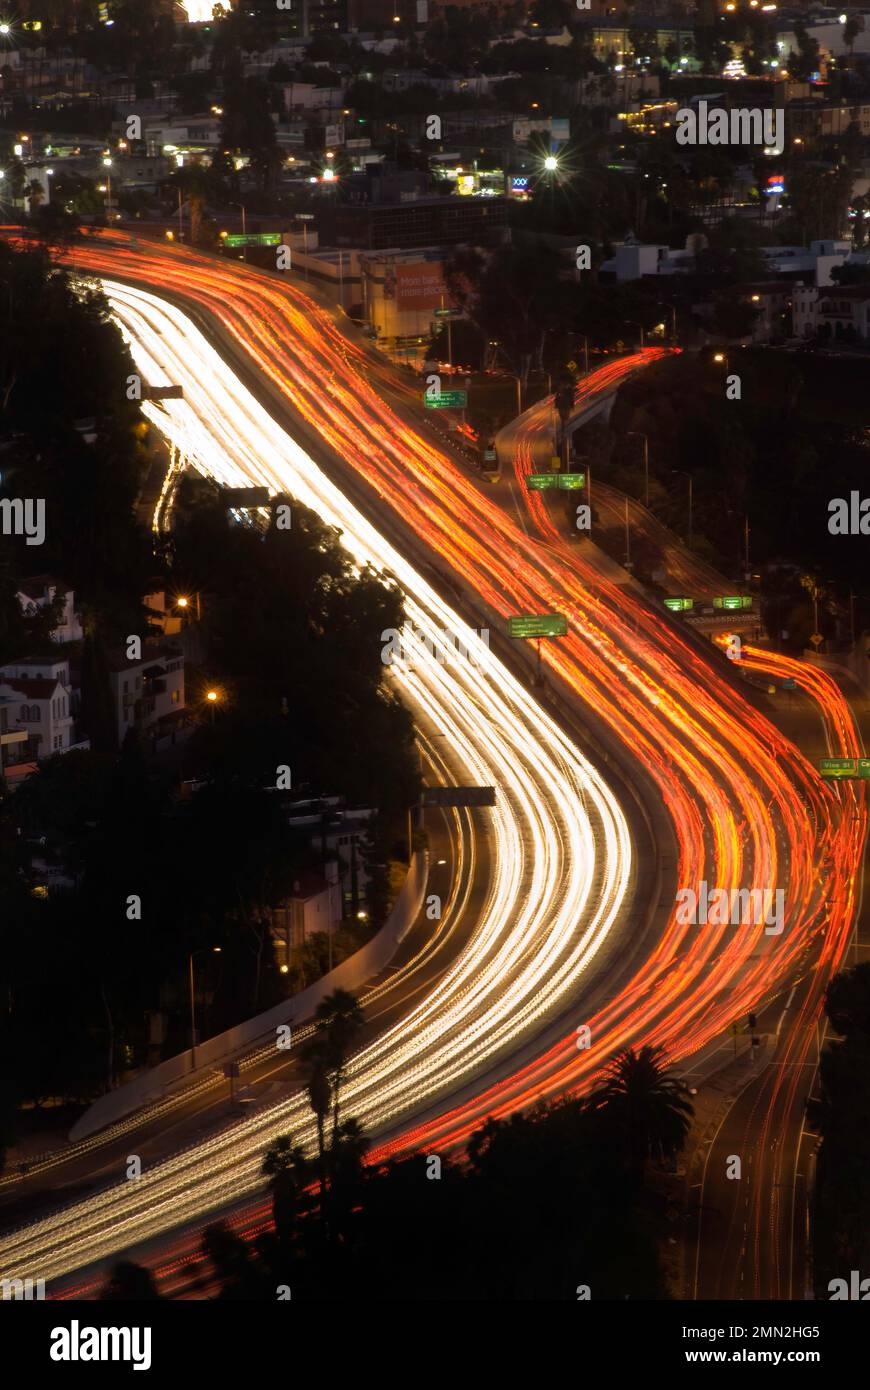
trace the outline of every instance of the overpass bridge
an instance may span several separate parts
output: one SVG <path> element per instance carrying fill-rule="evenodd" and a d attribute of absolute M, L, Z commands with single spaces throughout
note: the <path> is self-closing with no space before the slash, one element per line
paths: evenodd
<path fill-rule="evenodd" d="M 528 452 L 533 471 L 547 471 L 553 456 L 559 452 L 561 425 L 555 408 L 553 395 L 548 395 L 503 427 L 496 436 L 494 443 L 498 469 L 512 465 L 519 451 Z M 668 349 L 648 348 L 641 351 L 618 357 L 579 381 L 575 387 L 573 408 L 565 427 L 569 437 L 597 416 L 609 419 L 619 387 L 636 371 L 663 357 Z"/>

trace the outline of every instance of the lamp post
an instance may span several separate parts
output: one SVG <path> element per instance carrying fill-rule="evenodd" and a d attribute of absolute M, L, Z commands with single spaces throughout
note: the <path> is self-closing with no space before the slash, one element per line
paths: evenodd
<path fill-rule="evenodd" d="M 688 504 L 689 508 L 688 517 L 688 543 L 691 547 L 693 535 L 693 479 L 692 475 L 684 470 L 671 470 L 672 474 L 682 476 L 688 479 Z"/>
<path fill-rule="evenodd" d="M 107 190 L 105 204 L 107 216 L 107 220 L 111 220 L 112 197 L 111 190 L 111 173 L 112 161 L 111 157 L 107 156 L 103 158 L 102 162 L 107 171 L 106 178 L 106 184 Z"/>
<path fill-rule="evenodd" d="M 649 478 L 648 437 L 646 433 L 641 431 L 628 431 L 628 435 L 632 437 L 640 437 L 643 441 L 643 458 L 645 478 L 645 492 L 644 496 L 645 506 L 649 508 Z"/>
<path fill-rule="evenodd" d="M 584 362 L 584 375 L 588 377 L 589 371 L 588 342 L 588 335 L 581 334 L 576 335 L 583 338 Z"/>
<path fill-rule="evenodd" d="M 221 947 L 215 946 L 210 948 L 200 948 L 189 953 L 189 972 L 190 1018 L 191 1040 L 191 1071 L 196 1070 L 196 1037 L 195 1006 L 194 957 L 209 950 L 213 953 L 221 953 Z"/>
<path fill-rule="evenodd" d="M 246 237 L 246 210 L 243 204 L 231 201 L 230 206 L 237 207 L 241 210 L 241 218 L 242 236 Z M 243 242 L 243 262 L 247 260 L 247 247 Z"/>

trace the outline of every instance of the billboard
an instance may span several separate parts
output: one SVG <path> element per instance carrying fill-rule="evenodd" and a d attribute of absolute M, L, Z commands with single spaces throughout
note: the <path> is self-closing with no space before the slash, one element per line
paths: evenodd
<path fill-rule="evenodd" d="M 446 291 L 440 262 L 428 262 L 422 261 L 396 265 L 395 270 L 396 300 L 399 310 L 432 310 L 442 306 Z"/>

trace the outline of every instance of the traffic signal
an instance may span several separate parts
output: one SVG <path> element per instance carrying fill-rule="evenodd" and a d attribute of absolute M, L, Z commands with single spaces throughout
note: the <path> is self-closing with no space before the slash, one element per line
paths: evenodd
<path fill-rule="evenodd" d="M 752 1030 L 754 1030 L 756 1026 L 756 1016 L 753 1012 L 748 1015 L 748 1027 Z"/>

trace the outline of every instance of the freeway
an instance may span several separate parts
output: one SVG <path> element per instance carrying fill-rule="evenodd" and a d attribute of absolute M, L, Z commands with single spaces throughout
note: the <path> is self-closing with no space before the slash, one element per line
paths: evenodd
<path fill-rule="evenodd" d="M 787 926 L 780 937 L 767 936 L 760 924 L 684 923 L 671 910 L 627 982 L 615 980 L 607 998 L 581 1019 L 591 1027 L 593 1046 L 581 1049 L 573 1028 L 527 1058 L 514 1048 L 514 1066 L 484 1087 L 480 1073 L 470 1093 L 444 1109 L 446 1091 L 423 1119 L 409 1126 L 407 1116 L 375 1147 L 374 1160 L 416 1147 L 459 1143 L 486 1113 L 506 1113 L 541 1096 L 588 1088 L 620 1046 L 659 1041 L 674 1059 L 688 1057 L 803 971 L 808 951 L 825 942 L 824 970 L 833 969 L 854 925 L 854 893 L 838 893 L 829 908 L 821 870 L 854 885 L 864 842 L 840 797 L 742 693 L 629 588 L 606 577 L 584 551 L 550 525 L 538 495 L 527 494 L 526 505 L 538 535 L 518 526 L 498 497 L 486 495 L 428 436 L 421 410 L 372 381 L 374 358 L 342 333 L 334 317 L 290 283 L 183 251 L 138 247 L 113 234 L 74 251 L 81 268 L 144 285 L 193 307 L 238 373 L 257 374 L 296 434 L 332 455 L 332 474 L 357 493 L 363 484 L 377 513 L 399 520 L 416 552 L 428 547 L 495 627 L 516 611 L 558 610 L 568 617 L 569 636 L 547 643 L 543 655 L 549 689 L 581 710 L 604 755 L 619 757 L 639 781 L 652 785 L 676 841 L 675 883 L 784 889 Z M 100 1211 L 91 1206 L 52 1230 L 21 1237 L 24 1251 L 51 1251 L 58 1238 L 70 1239 L 69 1269 L 100 1230 Z M 208 1184 L 184 1191 L 179 1174 L 149 1226 L 182 1222 L 217 1196 Z M 115 1194 L 113 1214 L 124 1222 L 124 1237 L 150 1228 L 135 1212 L 137 1196 Z M 548 989 L 553 975 L 548 960 L 538 978 Z M 261 477 L 269 462 L 265 454 L 255 461 Z M 841 722 L 835 736 L 841 742 L 850 731 Z"/>
<path fill-rule="evenodd" d="M 827 983 L 845 961 L 851 922 L 857 942 L 859 894 L 863 895 L 863 859 L 867 830 L 866 792 L 846 784 L 829 793 L 836 801 L 837 833 L 821 852 L 815 878 L 824 906 L 818 923 L 782 976 L 787 998 L 774 1034 L 774 1045 L 755 1078 L 742 1088 L 720 1123 L 705 1157 L 695 1211 L 693 1296 L 697 1298 L 792 1298 L 804 1295 L 808 1250 L 807 1166 L 812 1157 L 803 1118 L 817 1068 L 820 1020 Z M 793 681 L 814 703 L 822 719 L 827 752 L 857 756 L 862 746 L 849 703 L 829 674 L 794 659 L 744 644 L 740 666 L 744 671 Z M 533 454 L 520 430 L 515 443 L 514 470 L 530 519 L 550 544 L 561 543 L 543 496 L 525 486 Z M 678 575 L 686 575 L 694 593 L 707 582 L 721 588 L 721 580 L 695 557 L 670 544 L 665 549 Z M 621 585 L 615 592 L 622 608 L 635 608 L 638 626 L 659 622 L 651 609 L 645 612 L 639 590 Z M 597 571 L 599 584 L 606 585 L 594 545 L 583 549 L 576 568 L 586 578 Z M 730 1166 L 736 1156 L 746 1170 L 735 1181 Z M 716 639 L 725 646 L 727 635 Z"/>
<path fill-rule="evenodd" d="M 534 1038 L 575 999 L 584 974 L 615 927 L 633 877 L 633 859 L 627 825 L 615 796 L 547 714 L 434 590 L 363 518 L 296 443 L 283 433 L 180 311 L 150 295 L 109 281 L 106 286 L 144 377 L 153 384 L 181 381 L 185 399 L 145 405 L 144 410 L 183 456 L 228 484 L 265 483 L 273 491 L 289 492 L 337 527 L 356 560 L 396 577 L 405 592 L 408 623 L 434 641 L 443 632 L 456 634 L 470 655 L 437 663 L 419 651 L 393 664 L 392 677 L 411 707 L 430 720 L 468 781 L 498 786 L 497 806 L 489 813 L 491 845 L 477 924 L 447 967 L 356 1053 L 348 1068 L 344 1102 L 374 1136 L 426 1112 L 443 1097 L 458 1094 L 478 1077 L 484 1085 L 498 1078 L 529 1038 Z M 306 1098 L 298 1086 L 290 1095 L 257 1111 L 251 1118 L 149 1169 L 141 1181 L 107 1188 L 4 1239 L 4 1274 L 37 1266 L 49 1279 L 259 1190 L 260 1157 L 271 1138 L 289 1130 L 303 1142 L 313 1143 L 314 1128 Z M 482 876 L 473 862 L 467 876 L 474 882 Z"/>

